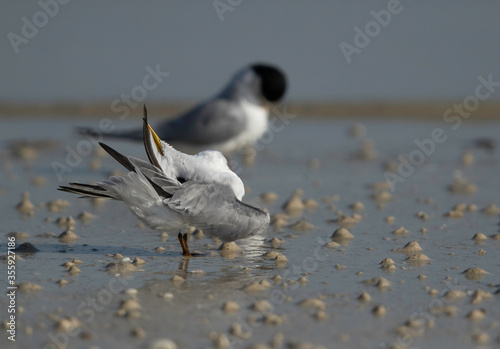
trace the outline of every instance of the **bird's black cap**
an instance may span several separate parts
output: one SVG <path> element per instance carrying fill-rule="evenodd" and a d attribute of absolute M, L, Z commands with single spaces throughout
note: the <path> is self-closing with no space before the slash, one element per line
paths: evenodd
<path fill-rule="evenodd" d="M 276 102 L 280 100 L 284 95 L 286 91 L 287 85 L 286 78 L 283 72 L 279 69 L 277 67 L 265 64 L 255 64 L 251 66 L 251 67 L 254 72 L 260 77 L 261 81 L 261 91 L 262 95 L 267 101 L 272 102 Z"/>

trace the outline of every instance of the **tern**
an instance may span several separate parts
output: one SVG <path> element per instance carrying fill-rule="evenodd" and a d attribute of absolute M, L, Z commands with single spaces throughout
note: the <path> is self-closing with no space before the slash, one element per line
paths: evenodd
<path fill-rule="evenodd" d="M 287 80 L 283 70 L 273 65 L 258 63 L 245 68 L 235 74 L 227 85 L 215 96 L 199 104 L 184 114 L 174 119 L 164 121 L 155 126 L 160 138 L 185 153 L 194 154 L 204 150 L 216 150 L 226 154 L 249 147 L 260 139 L 267 130 L 270 106 L 281 101 L 287 90 Z M 137 128 L 132 130 L 118 131 L 107 133 L 106 137 L 121 138 L 142 141 L 142 130 Z M 80 132 L 90 134 L 96 133 L 91 129 L 81 128 Z"/>
<path fill-rule="evenodd" d="M 67 186 L 59 186 L 59 190 L 80 195 L 84 198 L 100 197 L 123 201 L 136 216 L 152 229 L 160 231 L 179 231 L 178 237 L 183 256 L 192 257 L 187 242 L 187 235 L 180 232 L 191 225 L 203 230 L 203 232 L 224 242 L 229 242 L 250 237 L 266 229 L 270 221 L 268 212 L 240 201 L 244 194 L 243 183 L 237 175 L 230 170 L 222 153 L 211 150 L 192 156 L 177 151 L 161 140 L 147 121 L 147 111 L 144 105 L 143 133 L 144 143 L 149 162 L 130 156 L 125 156 L 103 143 L 100 143 L 104 150 L 129 171 L 125 176 L 113 176 L 106 180 L 95 184 L 71 183 Z"/>

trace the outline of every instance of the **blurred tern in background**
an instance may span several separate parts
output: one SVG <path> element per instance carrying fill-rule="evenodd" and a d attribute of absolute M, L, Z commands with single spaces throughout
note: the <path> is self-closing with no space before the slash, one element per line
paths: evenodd
<path fill-rule="evenodd" d="M 284 97 L 287 87 L 287 80 L 283 72 L 277 67 L 266 64 L 254 64 L 236 73 L 229 83 L 222 90 L 219 94 L 199 104 L 184 114 L 174 119 L 161 122 L 155 126 L 159 137 L 181 151 L 190 154 L 194 154 L 204 150 L 216 150 L 227 154 L 250 146 L 261 138 L 268 128 L 268 121 L 270 104 L 279 102 Z M 142 130 L 136 129 L 127 131 L 118 131 L 106 134 L 106 137 L 130 139 L 138 141 L 142 140 Z M 94 133 L 91 129 L 84 128 L 80 131 L 87 133 Z"/>

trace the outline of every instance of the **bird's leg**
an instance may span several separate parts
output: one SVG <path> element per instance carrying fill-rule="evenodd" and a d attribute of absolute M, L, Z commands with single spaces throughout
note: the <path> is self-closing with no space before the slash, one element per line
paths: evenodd
<path fill-rule="evenodd" d="M 182 255 L 185 256 L 191 256 L 188 249 L 187 248 L 187 242 L 185 245 L 185 239 L 184 241 L 183 236 L 181 232 L 179 232 L 178 235 L 178 240 L 181 246 L 182 250 Z"/>
<path fill-rule="evenodd" d="M 182 236 L 183 244 L 184 242 L 184 247 L 185 251 L 183 252 L 183 255 L 190 257 L 192 257 L 192 256 L 189 250 L 188 246 L 187 233 L 186 233 Z M 186 254 L 184 254 L 184 252 L 186 252 Z"/>
<path fill-rule="evenodd" d="M 182 250 L 182 255 L 188 257 L 192 257 L 192 256 L 189 250 L 187 242 L 187 236 L 186 232 L 183 236 L 181 232 L 179 232 L 178 235 L 178 240 L 181 246 Z"/>

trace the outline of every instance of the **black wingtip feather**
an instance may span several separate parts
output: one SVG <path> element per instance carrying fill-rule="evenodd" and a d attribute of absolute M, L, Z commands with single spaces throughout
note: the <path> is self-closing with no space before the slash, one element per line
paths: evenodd
<path fill-rule="evenodd" d="M 128 158 L 102 142 L 99 142 L 99 143 L 103 149 L 117 161 L 121 164 L 128 170 L 134 172 L 135 172 L 135 168 Z"/>
<path fill-rule="evenodd" d="M 147 119 L 147 110 L 145 104 L 144 106 L 143 127 L 143 141 L 146 153 L 149 160 L 151 164 L 155 166 L 159 169 L 161 169 L 159 162 L 154 155 L 153 146 L 151 143 L 150 132 L 148 125 L 149 126 Z"/>

